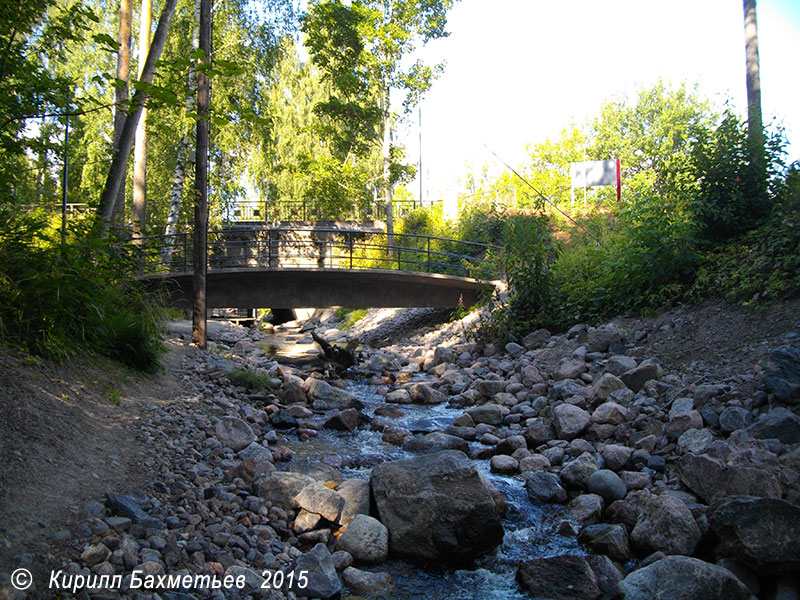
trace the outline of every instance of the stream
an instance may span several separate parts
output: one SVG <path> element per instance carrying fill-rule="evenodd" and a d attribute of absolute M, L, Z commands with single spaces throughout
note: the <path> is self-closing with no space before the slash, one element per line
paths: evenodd
<path fill-rule="evenodd" d="M 479 559 L 472 569 L 423 568 L 400 560 L 390 560 L 380 565 L 365 569 L 391 573 L 397 586 L 387 598 L 398 600 L 426 599 L 431 600 L 475 599 L 520 600 L 532 598 L 515 581 L 516 567 L 529 559 L 567 554 L 585 554 L 573 536 L 563 536 L 558 533 L 560 525 L 567 517 L 562 506 L 530 503 L 522 477 L 500 475 L 489 472 L 489 460 L 477 460 L 473 462 L 505 496 L 507 509 L 503 522 L 505 534 L 503 543 L 492 552 Z M 287 444 L 295 456 L 295 460 L 310 459 L 321 460 L 328 454 L 344 458 L 345 466 L 340 469 L 346 478 L 369 478 L 372 466 L 385 461 L 417 456 L 383 441 L 381 433 L 363 424 L 351 432 L 341 432 L 320 428 L 318 436 L 306 441 L 293 440 Z M 376 386 L 366 382 L 350 380 L 348 388 L 365 406 L 361 412 L 371 419 L 379 418 L 417 434 L 446 429 L 463 410 L 445 405 L 387 404 L 384 397 L 375 392 Z M 266 342 L 270 349 L 282 355 L 289 353 L 295 356 L 308 352 L 316 354 L 316 345 L 294 345 L 304 337 L 287 331 L 285 335 L 278 334 Z M 375 411 L 382 406 L 393 406 L 403 413 L 401 417 L 376 416 Z M 422 374 L 413 376 L 412 381 L 431 381 L 431 377 Z M 318 415 L 313 419 L 321 424 L 330 415 Z M 479 442 L 470 442 L 470 448 L 482 446 Z"/>

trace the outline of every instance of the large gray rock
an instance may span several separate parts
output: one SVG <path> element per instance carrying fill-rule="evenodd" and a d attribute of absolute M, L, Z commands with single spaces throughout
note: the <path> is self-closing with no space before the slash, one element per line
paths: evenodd
<path fill-rule="evenodd" d="M 385 596 L 391 593 L 394 588 L 394 580 L 388 573 L 382 572 L 373 572 L 357 569 L 353 567 L 347 567 L 342 574 L 342 578 L 346 586 L 355 594 L 372 598 Z"/>
<path fill-rule="evenodd" d="M 533 596 L 539 598 L 547 598 L 553 600 L 594 600 L 601 595 L 595 575 L 584 556 L 563 555 L 554 557 L 534 559 L 523 564 L 517 569 L 516 580 Z"/>
<path fill-rule="evenodd" d="M 405 443 L 403 447 L 406 451 L 421 454 L 428 454 L 445 450 L 457 450 L 465 453 L 469 451 L 469 444 L 462 438 L 440 432 L 433 432 L 421 436 L 417 436 L 412 438 Z"/>
<path fill-rule="evenodd" d="M 485 423 L 491 425 L 499 425 L 503 422 L 504 412 L 503 407 L 497 404 L 489 403 L 480 406 L 469 408 L 466 412 L 472 419 L 475 424 Z"/>
<path fill-rule="evenodd" d="M 369 483 L 367 480 L 357 479 L 346 479 L 338 486 L 337 491 L 344 501 L 344 505 L 340 513 L 339 523 L 345 525 L 352 521 L 355 516 L 359 514 L 369 514 L 370 502 L 369 495 L 370 497 Z"/>
<path fill-rule="evenodd" d="M 618 377 L 611 373 L 606 373 L 595 381 L 592 387 L 592 399 L 604 401 L 613 393 L 618 390 L 626 389 L 625 385 Z"/>
<path fill-rule="evenodd" d="M 780 498 L 782 494 L 779 480 L 774 472 L 752 466 L 730 465 L 704 454 L 684 454 L 679 462 L 679 475 L 682 482 L 692 491 L 710 504 L 728 496 L 747 495 L 763 497 Z"/>
<path fill-rule="evenodd" d="M 258 496 L 285 510 L 293 510 L 293 500 L 301 490 L 309 484 L 314 483 L 314 479 L 309 476 L 297 473 L 287 472 L 271 472 L 257 482 L 257 492 Z"/>
<path fill-rule="evenodd" d="M 441 392 L 433 388 L 430 384 L 422 383 L 412 383 L 407 388 L 410 396 L 413 402 L 423 404 L 439 404 L 447 401 L 447 396 Z"/>
<path fill-rule="evenodd" d="M 525 472 L 521 475 L 525 478 L 527 493 L 532 502 L 544 502 L 548 503 L 555 502 L 562 503 L 566 501 L 567 497 L 566 491 L 563 487 L 557 474 L 541 471 Z"/>
<path fill-rule="evenodd" d="M 627 532 L 624 526 L 616 524 L 596 524 L 587 526 L 582 528 L 578 537 L 578 541 L 593 552 L 600 554 L 606 555 L 617 561 L 624 562 L 628 561 L 632 556 L 629 546 Z"/>
<path fill-rule="evenodd" d="M 422 561 L 459 562 L 473 559 L 497 546 L 503 540 L 503 529 L 495 500 L 472 462 L 461 451 L 447 450 L 428 455 L 383 463 L 373 468 L 370 483 L 380 520 L 389 530 L 390 550 L 394 555 Z"/>
<path fill-rule="evenodd" d="M 784 500 L 748 497 L 731 497 L 718 506 L 710 518 L 711 527 L 720 540 L 720 553 L 734 556 L 758 571 L 765 573 L 800 569 L 800 507 Z"/>
<path fill-rule="evenodd" d="M 588 352 L 606 352 L 611 344 L 620 342 L 624 339 L 625 335 L 623 331 L 613 324 L 609 324 L 595 328 L 589 328 L 586 346 Z"/>
<path fill-rule="evenodd" d="M 668 556 L 647 566 L 632 572 L 619 583 L 619 592 L 624 600 L 702 600 L 720 599 L 731 600 L 751 600 L 751 594 L 747 587 L 726 569 L 694 558 L 683 556 Z"/>
<path fill-rule="evenodd" d="M 773 409 L 767 413 L 760 416 L 756 421 L 746 428 L 747 432 L 754 437 L 761 439 L 778 439 L 785 444 L 793 444 L 800 443 L 800 418 L 789 410 L 783 407 L 779 407 Z"/>
<path fill-rule="evenodd" d="M 628 412 L 626 408 L 615 402 L 608 401 L 602 404 L 595 409 L 591 416 L 591 421 L 595 423 L 618 425 L 627 421 L 628 416 Z"/>
<path fill-rule="evenodd" d="M 584 452 L 579 456 L 568 463 L 562 468 L 560 475 L 562 480 L 569 489 L 586 489 L 589 477 L 599 469 L 592 455 L 588 452 Z"/>
<path fill-rule="evenodd" d="M 356 561 L 369 564 L 378 564 L 383 562 L 388 558 L 389 546 L 388 529 L 381 523 L 372 517 L 361 514 L 355 517 L 348 525 L 344 532 L 339 538 L 336 544 L 336 549 L 345 551 L 351 554 Z"/>
<path fill-rule="evenodd" d="M 549 418 L 535 418 L 529 425 L 523 434 L 529 446 L 534 448 L 555 438 L 555 430 Z"/>
<path fill-rule="evenodd" d="M 321 516 L 331 522 L 338 522 L 342 508 L 344 504 L 344 499 L 335 491 L 318 482 L 314 482 L 307 485 L 297 494 L 293 500 L 293 506 Z"/>
<path fill-rule="evenodd" d="M 785 344 L 773 350 L 770 355 L 770 361 L 764 373 L 764 383 L 768 390 L 775 394 L 777 398 L 787 400 L 800 397 L 800 349 Z"/>
<path fill-rule="evenodd" d="M 565 403 L 557 406 L 552 410 L 552 418 L 556 433 L 560 439 L 567 440 L 572 440 L 585 430 L 590 425 L 590 415 L 584 410 L 574 405 Z"/>
<path fill-rule="evenodd" d="M 624 373 L 620 377 L 621 381 L 630 389 L 635 392 L 641 391 L 647 381 L 658 378 L 661 372 L 661 370 L 657 364 L 651 363 L 645 363 L 634 368 Z"/>
<path fill-rule="evenodd" d="M 592 473 L 587 480 L 587 489 L 591 492 L 599 495 L 608 503 L 624 498 L 627 493 L 627 489 L 621 478 L 615 473 L 608 469 L 601 469 Z"/>
<path fill-rule="evenodd" d="M 241 419 L 231 416 L 224 416 L 215 426 L 215 434 L 217 438 L 222 445 L 230 448 L 237 452 L 242 450 L 255 441 L 255 435 L 249 425 Z"/>
<path fill-rule="evenodd" d="M 324 401 L 329 410 L 343 410 L 349 408 L 362 409 L 363 405 L 354 395 L 347 391 L 335 387 L 319 379 L 310 377 L 303 383 L 307 388 L 307 392 L 308 396 L 311 401 L 319 400 Z"/>
<path fill-rule="evenodd" d="M 329 551 L 324 543 L 319 543 L 308 552 L 297 557 L 293 571 L 298 574 L 305 570 L 306 579 L 302 582 L 299 577 L 295 578 L 291 589 L 297 597 L 326 599 L 338 597 L 341 592 L 342 586 L 337 574 Z M 305 583 L 304 588 L 299 586 Z"/>
<path fill-rule="evenodd" d="M 634 549 L 641 555 L 647 555 L 657 551 L 662 551 L 667 554 L 674 554 L 691 555 L 694 551 L 702 536 L 701 532 L 693 516 L 685 504 L 679 499 L 665 495 L 652 495 L 643 504 L 636 524 L 631 533 L 631 542 Z"/>

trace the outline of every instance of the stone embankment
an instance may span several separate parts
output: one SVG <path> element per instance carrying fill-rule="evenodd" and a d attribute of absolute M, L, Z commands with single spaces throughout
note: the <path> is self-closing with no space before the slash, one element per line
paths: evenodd
<path fill-rule="evenodd" d="M 121 575 L 124 589 L 136 581 L 131 573 L 241 577 L 244 586 L 226 590 L 170 589 L 151 595 L 140 590 L 91 594 L 91 598 L 120 597 L 184 600 L 190 598 L 335 598 L 344 592 L 371 597 L 391 594 L 395 582 L 380 566 L 390 556 L 417 562 L 463 564 L 492 550 L 503 540 L 504 499 L 483 473 L 489 471 L 524 480 L 530 504 L 563 506 L 563 519 L 557 535 L 576 537 L 586 552 L 551 557 L 533 556 L 517 565 L 516 580 L 534 597 L 574 599 L 674 597 L 703 600 L 795 597 L 800 591 L 800 419 L 797 415 L 800 351 L 788 345 L 775 350 L 759 390 L 745 396 L 734 385 L 692 382 L 643 356 L 634 336 L 613 326 L 593 328 L 580 325 L 556 337 L 543 329 L 503 348 L 472 343 L 443 344 L 432 348 L 406 345 L 365 353 L 362 368 L 385 403 L 368 416 L 361 401 L 340 380 L 324 380 L 319 373 L 279 364 L 256 344 L 260 333 L 230 331 L 207 352 L 190 353 L 179 371 L 189 397 L 150 410 L 139 433 L 151 450 L 142 467 L 152 474 L 150 486 L 139 490 L 110 490 L 106 497 L 86 505 L 80 552 L 62 569 L 65 576 Z M 326 429 L 347 433 L 362 428 L 379 432 L 385 444 L 407 449 L 410 458 L 365 466 L 360 456 L 332 453 L 300 458 L 289 449 L 305 439 L 309 445 Z M 410 403 L 457 407 L 452 424 L 439 431 L 414 435 L 393 420 Z M 254 392 L 231 384 L 233 368 L 261 375 L 271 391 Z M 327 338 L 345 340 L 346 333 L 322 329 Z M 365 480 L 351 475 L 366 466 L 372 468 Z M 274 587 L 276 571 L 282 571 L 283 586 Z"/>

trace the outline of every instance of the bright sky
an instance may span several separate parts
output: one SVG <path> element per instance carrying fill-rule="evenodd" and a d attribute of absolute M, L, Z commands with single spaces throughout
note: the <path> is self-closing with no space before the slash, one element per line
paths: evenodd
<path fill-rule="evenodd" d="M 515 167 L 525 159 L 525 145 L 556 137 L 573 119 L 580 123 L 596 115 L 603 100 L 656 82 L 659 77 L 677 84 L 683 81 L 699 84 L 700 91 L 721 106 L 727 99 L 742 117 L 746 109 L 743 9 L 741 0 L 606 0 L 462 0 L 453 7 L 448 20 L 449 38 L 429 43 L 422 56 L 429 63 L 446 60 L 445 72 L 422 101 L 422 153 L 425 201 L 451 196 L 458 190 L 470 164 L 477 173 L 485 163 L 498 172 L 503 169 L 482 145 L 482 142 Z M 775 116 L 784 125 L 791 143 L 790 160 L 800 159 L 800 81 L 796 63 L 800 55 L 800 3 L 796 0 L 757 0 L 763 114 L 765 123 Z M 409 162 L 418 160 L 418 131 L 416 110 L 399 134 L 405 140 Z M 419 182 L 409 184 L 414 196 L 418 196 Z"/>

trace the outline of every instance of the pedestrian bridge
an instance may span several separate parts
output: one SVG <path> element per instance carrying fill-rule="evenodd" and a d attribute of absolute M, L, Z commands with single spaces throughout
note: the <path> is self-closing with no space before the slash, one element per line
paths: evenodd
<path fill-rule="evenodd" d="M 474 304 L 482 293 L 491 293 L 499 282 L 499 260 L 503 248 L 485 244 L 422 235 L 396 234 L 391 238 L 384 232 L 326 227 L 259 227 L 230 229 L 208 232 L 206 303 L 208 308 L 239 307 L 285 308 L 346 306 L 352 308 L 385 307 L 457 307 L 460 301 L 467 306 Z M 168 304 L 180 308 L 190 308 L 192 304 L 192 234 L 144 237 L 145 274 L 141 279 L 163 290 Z"/>

